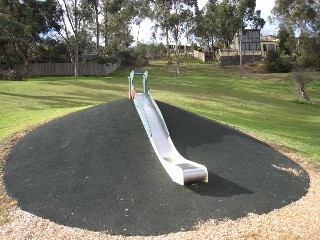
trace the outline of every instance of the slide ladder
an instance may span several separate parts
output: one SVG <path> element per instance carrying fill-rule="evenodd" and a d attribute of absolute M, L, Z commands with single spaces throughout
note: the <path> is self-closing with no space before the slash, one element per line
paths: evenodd
<path fill-rule="evenodd" d="M 208 172 L 205 166 L 186 159 L 179 154 L 172 141 L 164 119 L 160 110 L 152 97 L 147 85 L 148 76 L 148 72 L 139 73 L 131 71 L 129 78 L 129 98 L 132 99 L 148 136 L 157 156 L 165 169 L 173 181 L 181 185 L 189 182 L 202 181 L 208 182 Z M 143 92 L 137 93 L 134 84 L 134 77 L 138 75 L 142 77 L 143 83 Z"/>

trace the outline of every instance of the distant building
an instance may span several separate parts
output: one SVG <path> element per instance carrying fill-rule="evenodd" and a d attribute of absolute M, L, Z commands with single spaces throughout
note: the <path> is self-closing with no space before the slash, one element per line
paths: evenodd
<path fill-rule="evenodd" d="M 277 50 L 279 46 L 279 41 L 276 37 L 272 35 L 266 36 L 260 36 L 260 30 L 247 29 L 243 31 L 241 50 L 242 50 L 243 62 L 244 64 L 247 63 L 259 61 L 266 56 L 267 52 L 271 50 Z M 239 64 L 240 48 L 240 35 L 238 31 L 234 37 L 229 49 L 221 49 L 220 54 L 220 60 L 222 65 L 235 65 Z"/>
<path fill-rule="evenodd" d="M 243 31 L 242 42 L 242 51 L 259 51 L 261 50 L 260 39 L 260 30 L 254 30 L 248 29 Z M 240 35 L 238 31 L 237 34 L 235 34 L 233 41 L 231 45 L 231 48 L 236 49 L 239 51 L 240 49 Z"/>
<path fill-rule="evenodd" d="M 273 35 L 270 35 L 266 36 L 261 36 L 260 41 L 261 46 L 262 56 L 266 56 L 266 53 L 271 50 L 278 50 L 279 46 L 279 39 L 275 38 L 277 37 Z"/>

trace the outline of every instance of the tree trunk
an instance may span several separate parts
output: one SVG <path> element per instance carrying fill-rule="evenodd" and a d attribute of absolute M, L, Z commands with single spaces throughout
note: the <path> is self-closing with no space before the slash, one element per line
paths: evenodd
<path fill-rule="evenodd" d="M 30 62 L 27 56 L 25 56 L 25 55 L 21 50 L 18 44 L 16 42 L 15 47 L 15 49 L 18 55 L 22 60 L 24 62 L 25 68 L 25 74 L 27 77 L 31 77 Z"/>
<path fill-rule="evenodd" d="M 174 30 L 175 47 L 175 52 L 176 68 L 176 72 L 179 76 L 181 74 L 180 70 L 179 53 L 179 42 L 178 44 L 179 36 L 179 29 L 177 25 L 176 28 Z"/>
<path fill-rule="evenodd" d="M 100 1 L 96 0 L 94 8 L 95 8 L 95 13 L 96 29 L 96 39 L 97 37 L 96 42 L 97 40 L 96 44 L 97 52 L 99 51 L 100 45 L 99 41 L 100 39 L 100 32 L 99 17 L 99 13 L 98 6 L 99 2 Z"/>
<path fill-rule="evenodd" d="M 213 62 L 215 59 L 215 55 L 214 42 L 214 38 L 215 37 L 211 36 L 211 42 L 212 54 L 212 58 Z"/>
<path fill-rule="evenodd" d="M 109 46 L 108 45 L 108 0 L 105 0 L 104 12 L 105 14 L 104 25 L 106 26 L 104 26 L 105 42 L 105 47 Z"/>
<path fill-rule="evenodd" d="M 169 38 L 169 30 L 167 26 L 166 31 L 166 40 L 167 56 L 167 65 L 171 65 L 172 61 L 171 63 L 170 51 Z"/>
<path fill-rule="evenodd" d="M 25 64 L 25 70 L 27 77 L 32 77 L 30 65 L 30 63 L 28 59 L 26 59 Z"/>
<path fill-rule="evenodd" d="M 136 45 L 138 45 L 139 40 L 139 36 L 140 32 L 141 22 L 139 24 L 138 32 L 136 40 Z"/>
<path fill-rule="evenodd" d="M 176 72 L 179 76 L 181 74 L 180 69 L 179 54 L 179 48 L 178 41 L 176 41 L 175 50 L 176 67 Z"/>
<path fill-rule="evenodd" d="M 75 15 L 75 25 L 74 29 L 75 41 L 75 64 L 74 73 L 75 77 L 78 77 L 79 75 L 78 67 L 79 65 L 79 40 L 78 29 L 79 31 L 78 25 L 79 21 L 77 12 L 73 15 Z M 77 1 L 75 1 L 76 12 L 78 10 L 77 7 Z"/>
<path fill-rule="evenodd" d="M 187 47 L 188 39 L 187 37 L 187 42 L 185 46 L 184 45 L 184 49 L 185 59 L 188 59 L 188 52 Z"/>
<path fill-rule="evenodd" d="M 239 36 L 240 40 L 239 43 L 240 41 L 239 45 L 240 57 L 240 66 L 242 69 L 243 64 L 242 59 L 243 61 L 242 56 L 242 36 L 243 38 L 242 27 L 239 31 Z"/>
<path fill-rule="evenodd" d="M 75 61 L 74 65 L 75 63 L 74 73 L 75 77 L 78 77 L 79 75 L 79 47 L 78 40 L 76 40 L 75 53 Z"/>

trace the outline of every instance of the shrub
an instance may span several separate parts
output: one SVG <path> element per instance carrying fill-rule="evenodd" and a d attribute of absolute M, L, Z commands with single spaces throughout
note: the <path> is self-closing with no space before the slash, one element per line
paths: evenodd
<path fill-rule="evenodd" d="M 277 73 L 281 73 L 290 72 L 292 69 L 292 64 L 291 57 L 287 55 L 280 53 L 282 52 L 271 50 L 273 51 L 268 51 L 266 59 L 265 58 L 266 67 L 268 71 L 268 72 Z"/>
<path fill-rule="evenodd" d="M 126 66 L 130 66 L 135 65 L 136 59 L 137 59 L 136 56 L 134 56 L 132 49 L 128 49 L 123 51 L 119 54 L 121 59 L 121 65 Z"/>
<path fill-rule="evenodd" d="M 266 67 L 268 71 L 268 72 L 272 73 L 276 73 L 280 72 L 279 69 L 279 63 L 275 62 L 268 62 L 270 63 L 266 63 Z"/>
<path fill-rule="evenodd" d="M 148 64 L 149 62 L 149 61 L 148 57 L 144 56 L 141 56 L 137 57 L 137 58 L 135 62 L 135 65 L 138 66 L 144 66 Z"/>
<path fill-rule="evenodd" d="M 22 77 L 20 73 L 13 69 L 7 69 L 9 70 L 4 70 L 0 72 L 0 79 L 6 80 L 17 81 L 21 81 L 22 79 Z"/>

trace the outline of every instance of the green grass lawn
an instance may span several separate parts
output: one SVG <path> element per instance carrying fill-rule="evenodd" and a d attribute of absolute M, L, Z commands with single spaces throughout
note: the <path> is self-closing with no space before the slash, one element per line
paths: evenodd
<path fill-rule="evenodd" d="M 182 76 L 176 76 L 174 66 L 168 68 L 163 61 L 153 61 L 143 69 L 149 70 L 149 86 L 155 99 L 174 105 L 206 117 L 253 133 L 265 139 L 287 147 L 300 154 L 320 163 L 320 81 L 315 82 L 310 85 L 310 93 L 316 105 L 312 107 L 297 100 L 297 95 L 291 82 L 284 79 L 284 75 L 279 74 L 261 78 L 257 75 L 247 76 L 242 76 L 231 68 L 222 68 L 212 64 L 182 63 Z M 65 114 L 97 104 L 127 97 L 129 69 L 122 69 L 107 77 L 56 77 L 34 78 L 19 82 L 0 81 L 0 142 L 7 137 L 28 127 Z"/>

